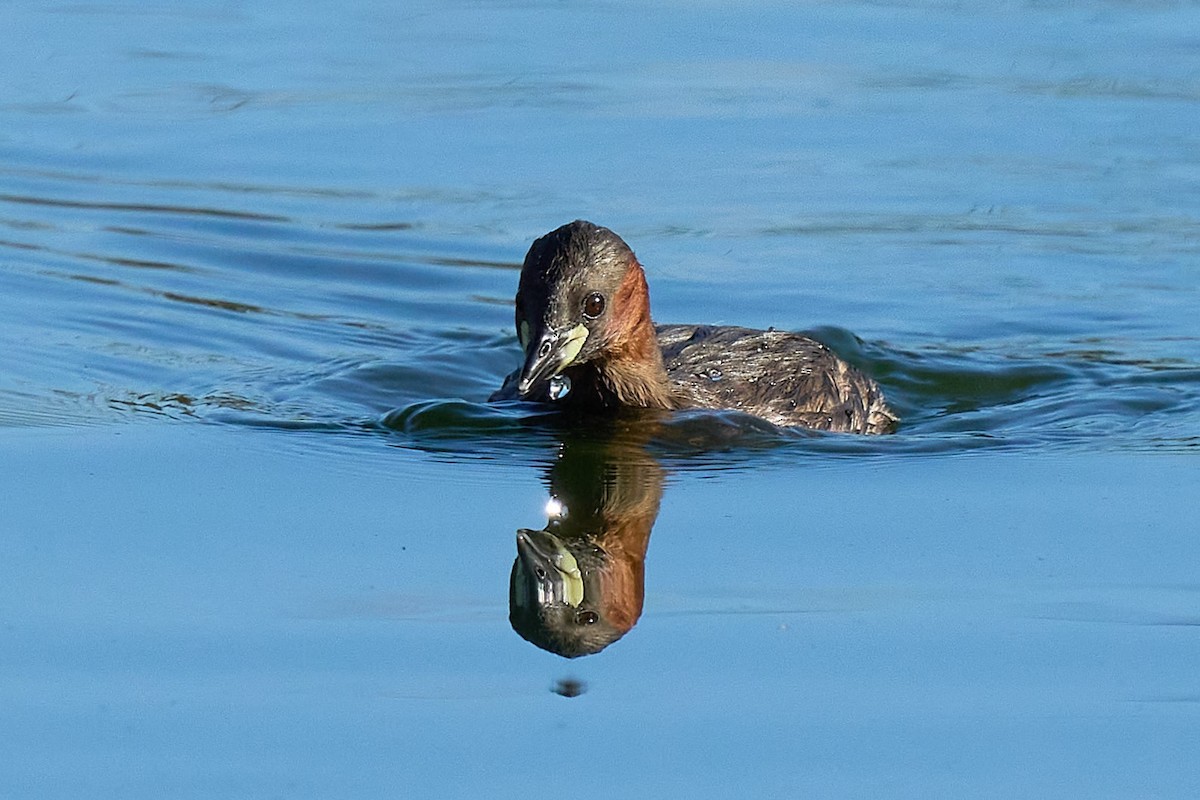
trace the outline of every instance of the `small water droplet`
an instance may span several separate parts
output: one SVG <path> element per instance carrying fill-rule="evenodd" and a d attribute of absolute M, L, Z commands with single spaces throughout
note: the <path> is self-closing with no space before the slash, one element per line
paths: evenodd
<path fill-rule="evenodd" d="M 550 379 L 549 386 L 549 396 L 552 401 L 556 401 L 561 399 L 569 393 L 571 389 L 571 382 L 568 376 L 562 375 L 556 375 Z"/>
<path fill-rule="evenodd" d="M 572 678 L 558 679 L 552 689 L 553 692 L 563 697 L 572 698 L 582 695 L 587 689 L 587 684 L 583 681 Z"/>
<path fill-rule="evenodd" d="M 569 512 L 567 508 L 557 497 L 551 497 L 547 502 L 545 506 L 545 512 L 549 520 L 565 518 Z"/>

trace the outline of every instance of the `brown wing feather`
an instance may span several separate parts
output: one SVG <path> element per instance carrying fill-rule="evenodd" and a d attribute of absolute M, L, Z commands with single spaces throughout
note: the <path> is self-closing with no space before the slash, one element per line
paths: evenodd
<path fill-rule="evenodd" d="M 877 383 L 841 359 L 821 343 L 803 334 L 730 327 L 671 325 L 656 329 L 672 388 L 688 406 L 741 410 L 782 426 L 802 426 L 822 430 L 868 433 L 890 432 L 898 419 L 884 402 Z"/>

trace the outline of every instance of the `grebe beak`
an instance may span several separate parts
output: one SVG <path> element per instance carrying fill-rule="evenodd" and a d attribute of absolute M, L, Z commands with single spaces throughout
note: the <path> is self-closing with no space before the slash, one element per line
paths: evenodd
<path fill-rule="evenodd" d="M 575 362 L 589 334 L 588 329 L 582 323 L 569 328 L 547 329 L 540 338 L 533 341 L 529 344 L 518 384 L 518 394 L 525 399 L 544 382 L 558 375 L 561 371 Z"/>
<path fill-rule="evenodd" d="M 521 585 L 519 598 L 525 606 L 552 604 L 563 604 L 578 607 L 584 600 L 584 581 L 576 559 L 558 537 L 545 531 L 520 529 L 517 536 L 517 576 Z"/>

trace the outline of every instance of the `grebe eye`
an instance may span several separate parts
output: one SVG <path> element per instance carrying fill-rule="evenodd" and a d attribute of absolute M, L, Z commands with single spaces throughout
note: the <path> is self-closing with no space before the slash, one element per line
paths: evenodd
<path fill-rule="evenodd" d="M 595 611 L 585 610 L 578 613 L 576 620 L 579 624 L 590 625 L 595 624 L 598 620 L 598 616 Z"/>
<path fill-rule="evenodd" d="M 605 298 L 600 292 L 593 292 L 586 297 L 583 304 L 583 315 L 589 319 L 595 319 L 603 313 L 605 306 Z"/>

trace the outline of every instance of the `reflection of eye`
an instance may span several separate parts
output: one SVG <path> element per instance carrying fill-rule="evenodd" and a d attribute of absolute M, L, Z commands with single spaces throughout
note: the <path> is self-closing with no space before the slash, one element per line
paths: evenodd
<path fill-rule="evenodd" d="M 585 298 L 583 305 L 583 315 L 589 319 L 594 319 L 604 312 L 605 304 L 605 298 L 600 292 L 593 292 Z"/>
<path fill-rule="evenodd" d="M 581 610 L 576 616 L 576 622 L 580 624 L 589 625 L 596 623 L 598 619 L 598 615 L 594 611 L 588 610 Z"/>

